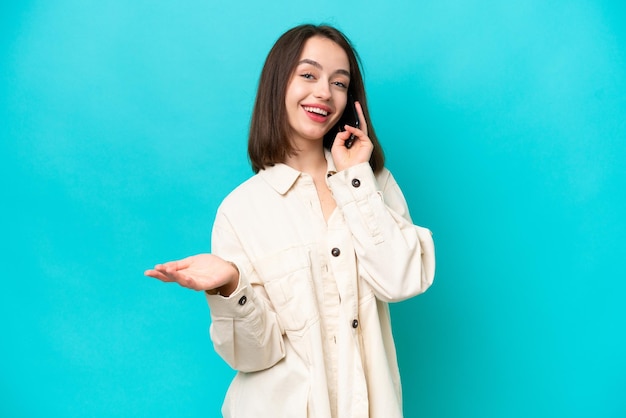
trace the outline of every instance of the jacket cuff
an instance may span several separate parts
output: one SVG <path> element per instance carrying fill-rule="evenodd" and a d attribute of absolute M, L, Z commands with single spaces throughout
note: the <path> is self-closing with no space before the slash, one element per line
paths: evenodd
<path fill-rule="evenodd" d="M 211 316 L 215 318 L 231 318 L 244 317 L 253 312 L 255 303 L 256 296 L 246 277 L 240 273 L 238 286 L 232 294 L 226 297 L 218 294 L 212 295 L 205 292 L 206 298 L 209 305 Z"/>
<path fill-rule="evenodd" d="M 351 203 L 366 200 L 371 196 L 380 192 L 375 176 L 368 162 L 364 162 L 344 170 L 338 172 L 328 178 L 328 183 L 338 206 L 345 207 Z"/>

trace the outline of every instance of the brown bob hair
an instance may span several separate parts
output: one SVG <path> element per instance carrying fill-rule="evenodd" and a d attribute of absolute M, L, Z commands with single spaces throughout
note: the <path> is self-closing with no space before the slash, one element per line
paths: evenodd
<path fill-rule="evenodd" d="M 384 154 L 377 138 L 369 115 L 363 78 L 360 66 L 360 59 L 349 41 L 339 30 L 327 25 L 304 24 L 293 28 L 284 33 L 276 42 L 268 54 L 260 77 L 256 99 L 251 120 L 248 145 L 248 152 L 253 171 L 256 173 L 265 168 L 285 161 L 287 156 L 295 152 L 288 138 L 291 130 L 288 122 L 285 99 L 288 84 L 296 68 L 306 41 L 312 37 L 319 36 L 333 41 L 345 51 L 348 57 L 350 68 L 350 81 L 348 91 L 356 101 L 361 102 L 368 129 L 368 135 L 374 146 L 369 162 L 374 172 L 379 172 L 384 167 Z M 330 148 L 338 127 L 334 126 L 324 137 L 324 147 Z"/>

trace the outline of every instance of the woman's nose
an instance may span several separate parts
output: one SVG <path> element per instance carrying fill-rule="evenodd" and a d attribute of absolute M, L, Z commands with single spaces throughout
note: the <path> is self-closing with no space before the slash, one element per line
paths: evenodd
<path fill-rule="evenodd" d="M 316 97 L 324 100 L 328 100 L 331 96 L 330 88 L 327 82 L 323 81 L 321 81 L 317 83 L 316 88 L 314 93 Z"/>

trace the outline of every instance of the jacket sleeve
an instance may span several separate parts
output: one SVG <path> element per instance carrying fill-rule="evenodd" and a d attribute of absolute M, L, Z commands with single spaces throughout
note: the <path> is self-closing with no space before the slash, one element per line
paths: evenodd
<path fill-rule="evenodd" d="M 239 287 L 229 296 L 207 295 L 212 321 L 210 329 L 210 335 L 216 351 L 233 369 L 244 372 L 252 372 L 266 369 L 274 365 L 286 355 L 282 333 L 276 314 L 270 307 L 266 293 L 260 285 L 236 235 L 226 217 L 218 211 L 213 229 L 212 240 L 212 253 L 236 264 L 240 273 Z"/>
<path fill-rule="evenodd" d="M 337 204 L 341 209 L 352 234 L 357 260 L 359 276 L 369 283 L 378 298 L 386 302 L 400 301 L 424 292 L 433 283 L 435 267 L 434 245 L 431 232 L 427 229 L 413 224 L 403 194 L 390 172 L 385 169 L 376 177 L 368 163 L 363 163 L 339 172 L 329 178 L 329 184 Z"/>

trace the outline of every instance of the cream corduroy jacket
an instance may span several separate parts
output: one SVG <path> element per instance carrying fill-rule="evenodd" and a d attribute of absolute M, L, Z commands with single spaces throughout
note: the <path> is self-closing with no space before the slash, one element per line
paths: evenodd
<path fill-rule="evenodd" d="M 387 303 L 401 301 L 424 292 L 433 282 L 435 266 L 434 246 L 431 232 L 412 223 L 403 194 L 389 171 L 385 169 L 375 176 L 367 162 L 336 173 L 331 156 L 327 151 L 328 173 L 327 183 L 338 206 L 326 224 L 312 178 L 284 164 L 278 164 L 261 171 L 230 193 L 219 207 L 213 229 L 211 252 L 238 265 L 240 273 L 239 287 L 229 297 L 207 295 L 212 320 L 210 335 L 217 353 L 238 372 L 230 386 L 222 408 L 225 417 L 240 418 L 402 418 L 401 384 Z M 329 360 L 336 369 L 335 380 L 329 383 Z M 328 297 L 330 287 L 339 297 Z M 335 328 L 325 326 L 326 322 L 334 322 Z"/>

